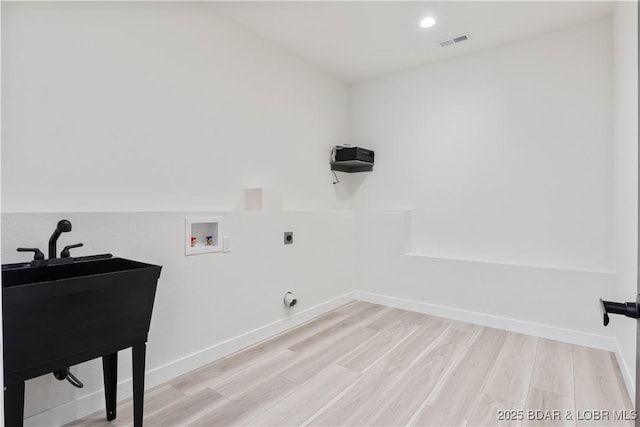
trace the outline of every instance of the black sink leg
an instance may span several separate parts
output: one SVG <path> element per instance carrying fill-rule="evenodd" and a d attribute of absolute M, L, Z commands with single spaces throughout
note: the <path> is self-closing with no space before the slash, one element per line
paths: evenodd
<path fill-rule="evenodd" d="M 24 380 L 20 382 L 6 385 L 4 395 L 5 417 L 5 427 L 21 427 L 23 424 L 24 402 L 24 395 L 25 385 Z"/>
<path fill-rule="evenodd" d="M 137 344 L 132 347 L 133 369 L 133 393 L 134 415 L 134 427 L 142 427 L 143 425 L 144 386 L 145 372 L 145 358 L 146 346 L 145 342 L 140 344 Z"/>
<path fill-rule="evenodd" d="M 117 352 L 103 356 L 103 374 L 105 391 L 106 411 L 106 416 L 108 421 L 113 421 L 116 417 L 117 393 Z"/>

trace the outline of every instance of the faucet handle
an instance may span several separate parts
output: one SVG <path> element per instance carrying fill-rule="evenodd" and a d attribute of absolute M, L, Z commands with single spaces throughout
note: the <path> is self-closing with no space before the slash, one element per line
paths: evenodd
<path fill-rule="evenodd" d="M 65 246 L 61 253 L 60 257 L 63 258 L 71 257 L 70 256 L 70 249 L 81 247 L 83 246 L 83 243 L 78 243 L 76 244 Z"/>
<path fill-rule="evenodd" d="M 17 248 L 18 253 L 19 252 L 34 252 L 34 260 L 43 260 L 45 257 L 43 253 L 37 248 Z"/>

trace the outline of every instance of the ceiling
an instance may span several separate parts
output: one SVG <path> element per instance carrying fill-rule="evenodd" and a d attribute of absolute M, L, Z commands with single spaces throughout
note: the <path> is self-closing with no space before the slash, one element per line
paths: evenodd
<path fill-rule="evenodd" d="M 356 82 L 433 61 L 482 49 L 531 35 L 545 32 L 611 15 L 614 2 L 600 1 L 538 1 L 496 2 L 474 1 L 469 2 L 361 1 L 326 2 L 320 1 L 242 1 L 210 3 L 220 14 L 235 21 L 249 30 L 347 82 Z M 437 41 L 466 32 L 471 33 L 471 40 L 443 48 Z M 438 21 L 434 27 L 425 30 L 419 27 L 420 20 L 429 14 Z"/>

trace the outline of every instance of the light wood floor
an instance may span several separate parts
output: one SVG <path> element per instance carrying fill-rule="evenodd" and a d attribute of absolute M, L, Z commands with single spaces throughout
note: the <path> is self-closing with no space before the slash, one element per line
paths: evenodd
<path fill-rule="evenodd" d="M 584 411 L 632 410 L 613 353 L 356 301 L 269 340 L 232 355 L 148 391 L 145 398 L 145 426 L 633 425 L 630 422 L 576 420 L 603 413 Z M 70 424 L 74 426 L 125 426 L 132 423 L 131 400 L 118 404 L 118 418 L 109 424 L 101 412 Z M 499 421 L 498 410 L 513 410 L 512 415 L 525 421 Z M 561 421 L 528 419 L 561 411 Z"/>

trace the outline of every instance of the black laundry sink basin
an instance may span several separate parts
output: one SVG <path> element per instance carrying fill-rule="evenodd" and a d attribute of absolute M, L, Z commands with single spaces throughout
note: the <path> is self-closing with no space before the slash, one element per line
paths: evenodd
<path fill-rule="evenodd" d="M 132 339 L 144 337 L 145 341 L 149 329 L 157 282 L 162 267 L 120 258 L 96 258 L 74 259 L 65 264 L 34 266 L 30 264 L 16 264 L 3 266 L 2 277 L 3 299 L 3 332 L 5 381 L 10 382 L 15 378 L 31 378 L 102 355 L 105 347 L 129 347 Z"/>
<path fill-rule="evenodd" d="M 161 266 L 103 255 L 89 257 L 36 260 L 30 263 L 2 265 L 2 310 L 4 356 L 4 386 L 5 426 L 18 427 L 23 425 L 25 380 L 53 372 L 68 372 L 69 367 L 102 356 L 107 420 L 116 419 L 118 351 L 131 347 L 132 351 L 134 427 L 142 427 L 146 344 Z"/>

